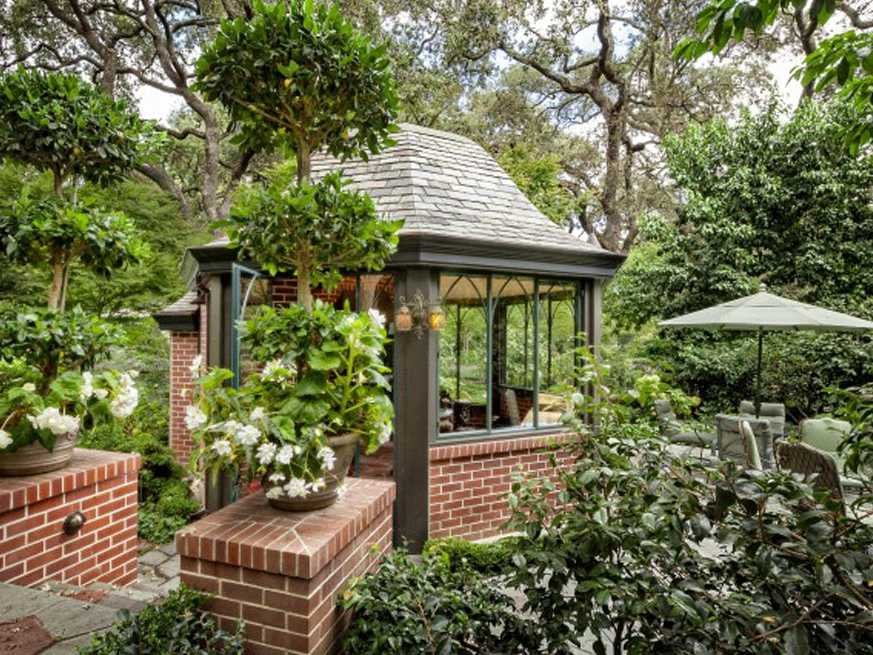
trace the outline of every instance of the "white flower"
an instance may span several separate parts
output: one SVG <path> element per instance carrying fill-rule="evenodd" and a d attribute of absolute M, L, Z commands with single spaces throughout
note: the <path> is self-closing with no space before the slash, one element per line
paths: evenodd
<path fill-rule="evenodd" d="M 94 395 L 93 376 L 91 372 L 84 372 L 82 375 L 82 384 L 79 396 L 81 401 L 86 401 Z"/>
<path fill-rule="evenodd" d="M 583 394 L 579 392 L 572 393 L 571 400 L 575 406 L 580 407 L 584 404 L 585 398 Z"/>
<path fill-rule="evenodd" d="M 294 446 L 289 445 L 284 445 L 278 452 L 275 458 L 278 463 L 284 465 L 288 465 L 296 454 Z"/>
<path fill-rule="evenodd" d="M 199 354 L 194 357 L 190 366 L 189 369 L 191 373 L 192 379 L 198 379 L 202 370 L 203 360 L 203 356 Z"/>
<path fill-rule="evenodd" d="M 393 426 L 391 422 L 387 420 L 382 426 L 379 433 L 378 438 L 378 443 L 382 445 L 389 441 L 392 435 L 393 431 Z"/>
<path fill-rule="evenodd" d="M 283 379 L 296 373 L 295 368 L 293 364 L 287 364 L 281 359 L 277 358 L 267 363 L 262 370 L 262 378 L 276 378 Z"/>
<path fill-rule="evenodd" d="M 34 393 L 36 391 L 36 387 L 34 383 L 25 383 L 22 387 L 22 389 L 26 392 L 30 393 Z"/>
<path fill-rule="evenodd" d="M 79 418 L 75 416 L 69 416 L 61 413 L 58 408 L 51 407 L 45 409 L 36 416 L 30 416 L 28 417 L 32 425 L 37 429 L 47 429 L 57 436 L 72 434 L 76 434 L 79 429 Z"/>
<path fill-rule="evenodd" d="M 254 422 L 266 419 L 266 410 L 262 407 L 256 407 L 251 411 L 249 419 Z"/>
<path fill-rule="evenodd" d="M 236 440 L 244 447 L 250 447 L 257 443 L 261 436 L 261 431 L 256 427 L 248 425 L 243 425 L 235 433 Z"/>
<path fill-rule="evenodd" d="M 271 483 L 275 484 L 279 484 L 284 483 L 286 479 L 284 474 L 276 472 L 270 475 L 268 479 Z"/>
<path fill-rule="evenodd" d="M 220 456 L 229 456 L 232 451 L 232 446 L 229 440 L 224 439 L 220 439 L 215 441 L 212 445 L 212 449 Z"/>
<path fill-rule="evenodd" d="M 99 400 L 103 400 L 107 397 L 109 393 L 107 389 L 95 389 L 94 394 Z"/>
<path fill-rule="evenodd" d="M 281 486 L 275 486 L 270 488 L 265 492 L 265 496 L 269 499 L 277 499 L 282 496 L 283 490 Z"/>
<path fill-rule="evenodd" d="M 319 491 L 324 488 L 325 488 L 326 484 L 325 480 L 322 478 L 318 478 L 312 482 L 307 484 L 307 490 L 312 493 Z"/>
<path fill-rule="evenodd" d="M 0 450 L 4 449 L 12 443 L 12 439 L 9 433 L 2 429 L 0 429 Z"/>
<path fill-rule="evenodd" d="M 336 455 L 332 448 L 324 447 L 318 451 L 318 457 L 326 470 L 332 471 L 336 463 Z"/>
<path fill-rule="evenodd" d="M 186 406 L 185 424 L 188 430 L 195 431 L 207 423 L 207 416 L 197 407 L 193 405 Z"/>
<path fill-rule="evenodd" d="M 283 487 L 288 498 L 302 497 L 307 494 L 307 484 L 303 479 L 297 478 L 291 478 L 287 484 Z"/>
<path fill-rule="evenodd" d="M 139 393 L 134 384 L 133 378 L 135 377 L 136 372 L 123 373 L 120 379 L 121 386 L 112 402 L 110 404 L 110 412 L 118 419 L 126 418 L 132 414 L 138 404 L 139 398 Z"/>
<path fill-rule="evenodd" d="M 346 493 L 348 489 L 347 488 L 347 484 L 343 483 L 336 488 L 337 496 L 338 498 L 342 498 Z"/>
<path fill-rule="evenodd" d="M 234 435 L 245 426 L 241 423 L 232 419 L 214 426 L 218 429 L 222 431 L 228 435 Z"/>
<path fill-rule="evenodd" d="M 386 322 L 386 318 L 384 314 L 375 308 L 371 308 L 368 310 L 368 314 L 372 322 L 377 326 L 381 328 L 384 328 Z"/>
<path fill-rule="evenodd" d="M 277 450 L 277 446 L 272 443 L 263 443 L 258 447 L 256 457 L 261 465 L 266 466 L 273 462 Z"/>

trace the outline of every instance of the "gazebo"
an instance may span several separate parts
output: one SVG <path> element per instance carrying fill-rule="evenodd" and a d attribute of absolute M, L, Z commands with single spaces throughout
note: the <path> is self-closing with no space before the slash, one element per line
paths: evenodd
<path fill-rule="evenodd" d="M 590 347 L 599 341 L 602 283 L 612 275 L 624 259 L 567 232 L 540 213 L 487 152 L 466 137 L 404 123 L 393 137 L 397 144 L 366 161 L 339 162 L 323 155 L 313 161 L 314 177 L 340 168 L 353 187 L 369 192 L 382 216 L 405 219 L 398 249 L 383 272 L 349 271 L 336 291 L 316 294 L 328 302 L 347 303 L 361 311 L 376 308 L 386 315 L 392 340 L 390 353 L 396 414 L 392 472 L 397 488 L 395 536 L 416 549 L 430 536 L 457 535 L 473 538 L 495 535 L 506 513 L 503 502 L 515 465 L 531 471 L 546 467 L 547 446 L 563 433 L 559 423 L 562 394 L 571 385 L 578 335 L 583 332 Z M 170 442 L 180 458 L 186 458 L 192 445 L 183 421 L 190 360 L 199 352 L 210 365 L 231 367 L 240 378 L 248 365 L 234 326 L 259 303 L 288 304 L 297 298 L 294 278 L 265 276 L 220 239 L 188 250 L 183 268 L 191 283 L 189 293 L 154 316 L 171 338 Z"/>

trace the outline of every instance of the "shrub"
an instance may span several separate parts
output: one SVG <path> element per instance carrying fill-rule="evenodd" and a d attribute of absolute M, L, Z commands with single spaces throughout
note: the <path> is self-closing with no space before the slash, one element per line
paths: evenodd
<path fill-rule="evenodd" d="M 417 564 L 404 551 L 396 551 L 382 561 L 378 570 L 355 581 L 343 595 L 341 605 L 354 611 L 354 618 L 344 641 L 344 652 L 356 655 L 382 655 L 386 653 L 418 653 L 424 655 L 451 653 L 466 655 L 495 652 L 506 653 L 528 653 L 536 650 L 536 641 L 531 639 L 529 622 L 517 613 L 513 599 L 473 569 L 454 570 L 443 564 L 439 557 L 430 557 Z"/>
<path fill-rule="evenodd" d="M 428 540 L 424 546 L 422 555 L 426 558 L 436 560 L 453 571 L 458 571 L 470 568 L 484 575 L 498 575 L 505 572 L 511 565 L 511 559 L 516 541 L 515 537 L 508 537 L 497 541 L 486 543 L 476 543 L 455 537 Z"/>
<path fill-rule="evenodd" d="M 214 618 L 202 610 L 206 596 L 183 586 L 172 592 L 158 605 L 148 606 L 135 616 L 125 609 L 119 613 L 119 619 L 108 632 L 95 636 L 89 645 L 79 648 L 79 655 L 120 655 L 131 653 L 142 655 L 243 655 L 243 637 L 241 624 L 233 635 L 219 629 Z"/>

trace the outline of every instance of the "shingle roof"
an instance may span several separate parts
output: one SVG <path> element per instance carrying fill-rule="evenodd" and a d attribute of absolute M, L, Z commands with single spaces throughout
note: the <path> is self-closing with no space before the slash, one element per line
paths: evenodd
<path fill-rule="evenodd" d="M 199 311 L 199 307 L 197 303 L 198 295 L 196 290 L 192 290 L 187 292 L 182 296 L 171 304 L 163 308 L 153 316 L 187 316 L 192 315 Z"/>
<path fill-rule="evenodd" d="M 332 157 L 320 154 L 313 157 L 312 172 L 316 178 L 339 168 L 354 188 L 365 191 L 373 198 L 380 214 L 386 217 L 406 219 L 400 234 L 451 237 L 589 253 L 606 251 L 570 234 L 543 215 L 518 188 L 509 176 L 481 146 L 462 136 L 409 124 L 400 124 L 400 131 L 392 136 L 396 144 L 366 161 L 350 160 L 341 163 Z"/>

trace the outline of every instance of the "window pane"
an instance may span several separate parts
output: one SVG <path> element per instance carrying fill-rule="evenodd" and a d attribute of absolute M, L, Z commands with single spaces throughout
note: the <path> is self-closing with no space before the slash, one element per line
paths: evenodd
<path fill-rule="evenodd" d="M 578 330 L 576 323 L 576 285 L 572 283 L 540 281 L 539 288 L 539 344 L 538 363 L 539 385 L 539 426 L 560 423 L 560 417 L 564 410 L 564 394 L 572 387 L 575 362 L 576 337 Z"/>
<path fill-rule="evenodd" d="M 439 348 L 440 432 L 459 432 L 485 428 L 486 418 L 487 384 L 487 280 L 484 276 L 462 275 L 440 275 L 440 292 L 446 317 L 446 324 L 440 335 Z"/>
<path fill-rule="evenodd" d="M 493 316 L 492 337 L 492 428 L 517 427 L 523 424 L 533 426 L 533 341 L 534 283 L 533 278 L 494 276 L 492 283 Z"/>

